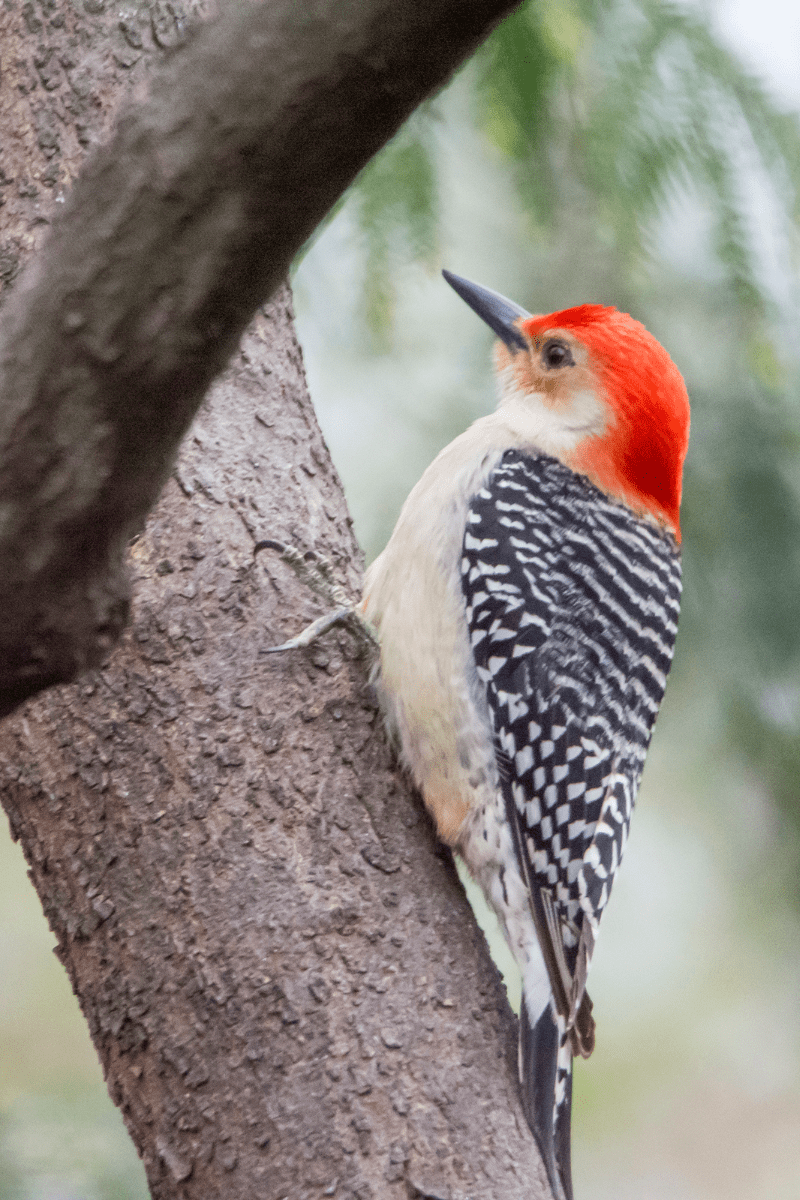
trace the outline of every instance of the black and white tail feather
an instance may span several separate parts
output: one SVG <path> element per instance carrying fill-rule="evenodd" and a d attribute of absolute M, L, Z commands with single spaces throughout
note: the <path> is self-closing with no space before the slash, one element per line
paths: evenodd
<path fill-rule="evenodd" d="M 624 848 L 643 763 L 672 657 L 680 599 L 680 554 L 672 534 L 610 498 L 552 457 L 507 451 L 483 488 L 470 501 L 460 574 L 476 670 L 484 689 L 495 733 L 501 806 L 495 816 L 509 831 L 519 875 L 529 897 L 531 946 L 509 936 L 524 975 L 520 1031 L 520 1068 L 524 1106 L 557 1200 L 573 1200 L 570 1159 L 570 1124 L 573 1053 L 589 1056 L 594 1045 L 594 1023 L 585 983 L 599 924 Z M 509 923 L 504 868 L 498 864 L 502 887 L 483 885 L 505 926 Z"/>

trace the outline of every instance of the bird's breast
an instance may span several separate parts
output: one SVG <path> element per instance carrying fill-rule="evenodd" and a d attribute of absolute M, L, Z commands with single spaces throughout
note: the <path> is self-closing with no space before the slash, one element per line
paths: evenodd
<path fill-rule="evenodd" d="M 473 427 L 439 454 L 410 494 L 387 547 L 367 571 L 362 609 L 377 630 L 382 648 L 375 681 L 387 725 L 403 760 L 436 821 L 439 834 L 448 844 L 455 845 L 467 817 L 476 806 L 495 797 L 497 778 L 492 729 L 483 686 L 478 679 L 470 644 L 460 578 L 462 546 L 469 502 L 499 461 L 506 446 L 493 442 L 490 430 Z"/>

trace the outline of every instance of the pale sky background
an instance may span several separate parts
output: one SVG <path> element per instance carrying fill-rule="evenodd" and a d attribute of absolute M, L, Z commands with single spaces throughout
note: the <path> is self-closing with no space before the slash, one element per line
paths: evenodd
<path fill-rule="evenodd" d="M 751 69 L 768 83 L 774 96 L 787 107 L 800 110 L 800 2 L 796 0 L 718 0 L 713 4 L 703 7 L 712 13 L 718 30 L 730 46 Z"/>

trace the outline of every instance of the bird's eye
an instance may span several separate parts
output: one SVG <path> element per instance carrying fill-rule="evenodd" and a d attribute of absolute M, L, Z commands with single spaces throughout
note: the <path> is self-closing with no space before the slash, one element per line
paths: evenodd
<path fill-rule="evenodd" d="M 554 369 L 562 367 L 575 365 L 571 351 L 568 345 L 562 341 L 558 340 L 551 340 L 545 344 L 542 353 L 542 361 L 544 366 L 548 369 Z"/>

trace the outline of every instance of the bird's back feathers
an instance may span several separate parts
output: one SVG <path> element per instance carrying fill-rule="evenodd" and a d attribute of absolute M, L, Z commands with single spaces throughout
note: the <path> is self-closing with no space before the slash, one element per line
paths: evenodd
<path fill-rule="evenodd" d="M 680 598 L 680 556 L 674 538 L 656 523 L 640 517 L 553 458 L 509 450 L 469 504 L 461 567 L 467 621 L 477 673 L 485 686 L 496 742 L 500 786 L 520 874 L 529 889 L 531 913 L 549 978 L 551 1004 L 522 1005 L 521 1058 L 526 1111 L 551 1174 L 572 1197 L 568 1156 L 572 1052 L 590 1054 L 595 1033 L 585 982 L 598 927 L 626 841 L 636 791 L 672 657 Z M 541 986 L 523 979 L 524 987 L 541 997 Z"/>

